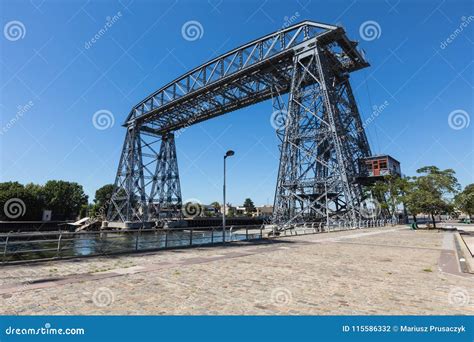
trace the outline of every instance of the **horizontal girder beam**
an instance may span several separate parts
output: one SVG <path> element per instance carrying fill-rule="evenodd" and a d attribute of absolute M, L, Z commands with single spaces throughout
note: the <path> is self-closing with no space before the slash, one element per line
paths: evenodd
<path fill-rule="evenodd" d="M 357 43 L 350 41 L 341 27 L 305 21 L 248 43 L 206 63 L 171 82 L 142 101 L 133 108 L 123 126 L 128 126 L 137 120 L 141 126 L 148 125 L 151 130 L 160 134 L 189 125 L 190 119 L 193 124 L 270 98 L 272 86 L 278 86 L 281 93 L 288 93 L 293 56 L 314 48 L 317 40 L 319 46 L 326 46 L 332 53 L 334 67 L 339 69 L 344 74 L 368 66 L 362 55 L 356 49 Z M 194 108 L 193 115 L 183 115 L 184 108 Z"/>

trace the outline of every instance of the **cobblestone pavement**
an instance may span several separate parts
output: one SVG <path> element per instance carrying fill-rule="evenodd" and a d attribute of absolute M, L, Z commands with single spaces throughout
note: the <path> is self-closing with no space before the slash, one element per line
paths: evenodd
<path fill-rule="evenodd" d="M 141 315 L 180 314 L 204 315 L 223 314 L 296 314 L 320 315 L 371 314 L 474 314 L 474 275 L 459 273 L 452 233 L 432 231 L 412 231 L 402 227 L 387 227 L 321 234 L 286 237 L 259 244 L 244 242 L 233 245 L 163 251 L 151 253 L 103 258 L 94 258 L 2 267 L 0 281 L 0 314 L 137 314 Z"/>

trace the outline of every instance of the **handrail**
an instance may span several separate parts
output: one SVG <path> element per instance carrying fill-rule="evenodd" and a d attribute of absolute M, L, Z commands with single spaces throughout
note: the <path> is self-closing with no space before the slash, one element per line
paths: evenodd
<path fill-rule="evenodd" d="M 231 241 L 249 240 L 263 237 L 264 225 L 246 225 L 244 226 L 232 226 L 224 232 L 218 226 L 163 229 L 134 229 L 107 231 L 108 230 L 96 231 L 66 232 L 65 231 L 45 232 L 45 234 L 13 233 L 11 232 L 3 236 L 5 240 L 0 242 L 0 249 L 3 245 L 2 264 L 16 261 L 51 260 L 69 257 L 91 256 L 105 254 L 113 254 L 123 252 L 133 252 L 199 245 L 218 243 L 221 239 L 216 239 L 215 230 L 225 233 L 231 231 Z M 75 241 L 79 241 L 83 238 L 96 239 L 95 248 L 89 253 L 84 255 L 76 251 L 78 247 L 73 245 Z M 44 239 L 38 239 L 41 235 L 46 235 Z M 26 239 L 33 236 L 34 240 Z"/>
<path fill-rule="evenodd" d="M 109 234 L 120 233 L 136 233 L 140 229 L 133 229 L 127 228 L 129 229 L 105 230 L 106 229 L 95 231 L 62 231 L 60 230 L 56 231 L 34 232 L 18 232 L 0 233 L 0 238 L 4 236 L 10 235 L 12 237 L 18 237 L 41 236 L 53 236 L 62 234 L 63 236 L 68 235 L 81 235 L 101 234 L 105 233 Z M 141 228 L 141 232 L 154 232 L 177 231 L 186 231 L 192 229 L 205 231 L 213 229 L 218 229 L 222 230 L 222 227 L 216 226 L 205 226 L 203 227 L 188 227 L 166 228 Z M 254 224 L 250 225 L 235 226 L 238 227 L 253 227 L 257 230 L 261 225 L 259 224 Z"/>
<path fill-rule="evenodd" d="M 45 240 L 11 240 L 15 237 L 26 237 L 28 234 L 9 233 L 5 235 L 5 240 L 0 242 L 0 248 L 3 247 L 2 264 L 7 264 L 12 262 L 48 260 L 85 256 L 95 256 L 103 254 L 114 254 L 128 252 L 148 251 L 176 247 L 174 248 L 220 243 L 222 234 L 230 233 L 229 242 L 242 241 L 265 238 L 263 233 L 265 228 L 265 224 L 260 225 L 232 226 L 224 232 L 220 227 L 212 227 L 208 230 L 194 227 L 190 228 L 170 229 L 143 229 L 131 230 L 119 231 L 104 231 L 88 232 L 92 239 L 97 239 L 96 247 L 88 254 L 79 254 L 75 251 L 79 248 L 73 243 L 88 235 L 83 232 L 55 232 L 49 235 L 57 236 L 56 240 L 49 239 Z M 298 235 L 315 234 L 325 232 L 355 229 L 364 227 L 385 227 L 388 223 L 397 224 L 397 219 L 375 219 L 363 221 L 340 221 L 327 225 L 322 222 L 309 222 L 305 224 L 293 224 L 287 227 L 283 234 Z M 124 243 L 113 242 L 123 239 Z M 216 238 L 215 231 L 221 232 Z M 134 234 L 130 237 L 126 238 L 130 232 Z M 50 245 L 56 242 L 56 246 Z M 27 249 L 21 249 L 23 245 Z M 252 229 L 256 233 L 251 233 Z"/>

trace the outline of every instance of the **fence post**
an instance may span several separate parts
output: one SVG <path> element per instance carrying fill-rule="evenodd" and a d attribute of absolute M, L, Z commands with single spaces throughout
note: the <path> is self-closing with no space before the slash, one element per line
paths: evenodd
<path fill-rule="evenodd" d="M 2 261 L 4 264 L 6 257 L 7 248 L 8 244 L 10 235 L 11 232 L 8 232 L 5 242 L 4 250 L 3 253 L 3 257 Z"/>
<path fill-rule="evenodd" d="M 141 232 L 142 227 L 140 227 L 138 232 L 136 234 L 135 250 L 136 251 L 138 251 L 138 246 L 139 236 Z"/>
<path fill-rule="evenodd" d="M 190 237 L 189 244 L 191 247 L 193 240 L 193 228 L 191 228 L 190 231 Z"/>
<path fill-rule="evenodd" d="M 56 257 L 59 258 L 60 258 L 60 251 L 61 243 L 62 235 L 62 231 L 60 231 L 60 234 L 58 239 L 57 252 Z"/>
<path fill-rule="evenodd" d="M 211 243 L 215 242 L 214 241 L 214 227 L 212 227 L 211 232 Z"/>
<path fill-rule="evenodd" d="M 167 248 L 168 244 L 168 229 L 166 229 L 165 232 L 165 248 Z"/>
<path fill-rule="evenodd" d="M 246 240 L 248 240 L 248 226 L 246 226 Z"/>
<path fill-rule="evenodd" d="M 263 237 L 263 225 L 264 227 L 263 223 L 260 228 L 260 239 L 264 238 Z"/>

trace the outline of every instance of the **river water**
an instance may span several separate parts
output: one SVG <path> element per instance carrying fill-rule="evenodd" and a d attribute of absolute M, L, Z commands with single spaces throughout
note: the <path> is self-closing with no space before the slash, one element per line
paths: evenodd
<path fill-rule="evenodd" d="M 114 254 L 119 253 L 152 250 L 168 248 L 217 243 L 222 243 L 223 239 L 222 231 L 217 230 L 213 232 L 209 231 L 186 231 L 172 231 L 164 232 L 160 231 L 148 232 L 119 232 L 83 233 L 71 235 L 64 234 L 59 241 L 58 236 L 52 236 L 30 239 L 10 239 L 5 250 L 5 239 L 0 242 L 0 251 L 4 251 L 3 261 L 46 259 Z M 226 235 L 226 241 L 238 241 L 260 237 L 260 233 L 256 231 L 249 235 L 236 233 L 230 234 L 227 230 Z"/>

